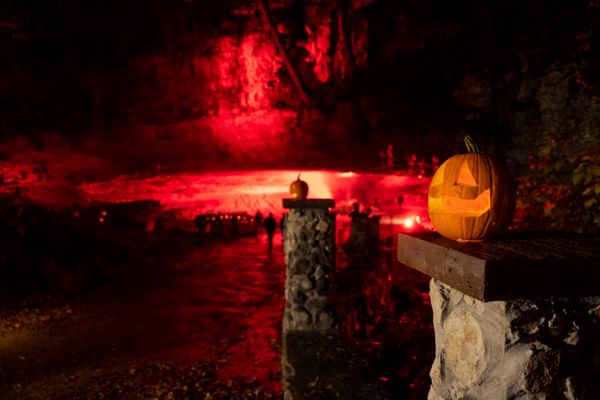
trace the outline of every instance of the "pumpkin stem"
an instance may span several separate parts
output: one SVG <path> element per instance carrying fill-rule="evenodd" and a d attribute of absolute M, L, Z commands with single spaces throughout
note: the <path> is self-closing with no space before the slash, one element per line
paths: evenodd
<path fill-rule="evenodd" d="M 300 173 L 299 171 L 297 178 L 297 180 L 300 180 L 301 171 Z"/>
<path fill-rule="evenodd" d="M 468 152 L 471 153 L 479 153 L 480 151 L 479 147 L 473 139 L 468 135 L 469 134 L 465 135 L 464 139 L 467 149 Z"/>

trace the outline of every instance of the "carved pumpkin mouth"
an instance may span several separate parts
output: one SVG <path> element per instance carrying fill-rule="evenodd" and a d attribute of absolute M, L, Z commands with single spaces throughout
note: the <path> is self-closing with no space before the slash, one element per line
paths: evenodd
<path fill-rule="evenodd" d="M 440 169 L 432 181 L 432 185 L 429 196 L 429 206 L 430 213 L 435 213 L 449 215 L 454 215 L 464 217 L 479 217 L 489 210 L 491 206 L 491 196 L 489 188 L 479 194 L 481 189 L 466 162 L 463 162 L 454 179 L 450 179 L 454 183 L 450 186 L 444 186 L 444 180 L 450 178 L 446 176 L 445 163 Z"/>
<path fill-rule="evenodd" d="M 467 199 L 454 196 L 445 196 L 434 198 L 430 198 L 429 203 L 429 208 L 431 213 L 435 213 L 451 215 L 458 215 L 466 217 L 478 217 L 482 215 L 490 209 L 490 190 L 486 188 L 486 190 L 473 199 Z"/>

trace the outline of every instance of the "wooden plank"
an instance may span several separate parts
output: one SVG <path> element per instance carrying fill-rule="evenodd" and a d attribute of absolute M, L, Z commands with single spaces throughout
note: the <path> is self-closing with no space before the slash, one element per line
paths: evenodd
<path fill-rule="evenodd" d="M 480 299 L 484 296 L 485 260 L 470 255 L 454 249 L 446 245 L 433 243 L 418 236 L 398 234 L 398 260 L 410 267 L 420 271 L 449 285 L 473 297 Z"/>
<path fill-rule="evenodd" d="M 496 239 L 477 243 L 459 243 L 442 237 L 434 232 L 398 234 L 398 261 L 445 283 L 473 297 L 484 301 L 534 297 L 600 295 L 600 238 L 549 232 L 510 233 Z"/>

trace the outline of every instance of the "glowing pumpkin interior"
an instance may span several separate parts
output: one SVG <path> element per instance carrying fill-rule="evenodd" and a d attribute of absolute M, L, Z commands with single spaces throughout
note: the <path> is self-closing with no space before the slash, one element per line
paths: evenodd
<path fill-rule="evenodd" d="M 486 188 L 482 191 L 478 183 L 465 160 L 461 166 L 450 189 L 444 181 L 448 178 L 445 170 L 448 163 L 443 164 L 433 177 L 431 184 L 429 203 L 429 207 L 430 213 L 435 213 L 468 217 L 478 217 L 490 210 L 491 204 L 491 198 L 490 189 Z"/>

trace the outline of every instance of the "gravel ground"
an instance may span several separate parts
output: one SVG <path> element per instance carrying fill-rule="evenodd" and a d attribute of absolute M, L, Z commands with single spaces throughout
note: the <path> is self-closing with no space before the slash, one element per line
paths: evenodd
<path fill-rule="evenodd" d="M 38 294 L 0 310 L 0 399 L 271 399 L 280 394 L 280 331 L 284 270 L 282 250 L 268 253 L 264 238 L 247 238 L 232 242 L 206 242 L 199 244 L 185 237 L 176 246 L 158 241 L 149 234 L 135 233 L 137 244 L 125 243 L 132 253 L 160 251 L 167 259 L 157 259 L 157 266 L 138 254 L 128 255 L 129 259 L 141 264 L 123 274 L 111 271 L 95 286 L 87 282 L 84 290 L 51 290 L 44 296 Z M 150 251 L 141 241 L 146 241 L 154 248 Z"/>

